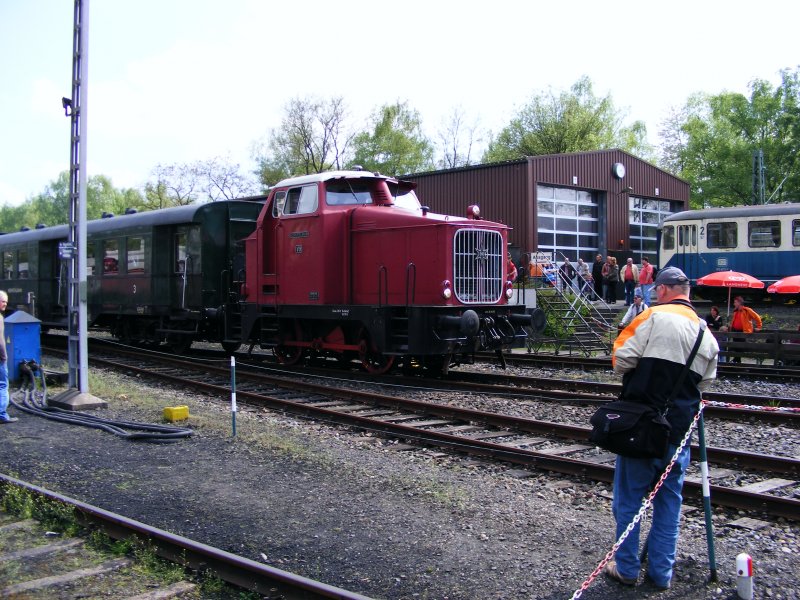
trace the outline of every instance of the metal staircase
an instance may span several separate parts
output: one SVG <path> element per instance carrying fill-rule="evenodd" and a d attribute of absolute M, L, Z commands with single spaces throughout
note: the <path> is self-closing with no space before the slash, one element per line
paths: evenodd
<path fill-rule="evenodd" d="M 608 305 L 601 299 L 597 299 L 590 284 L 581 280 L 582 286 L 578 289 L 574 282 L 566 280 L 556 268 L 547 272 L 545 276 L 536 280 L 537 304 L 545 313 L 549 325 L 543 334 L 528 336 L 526 347 L 529 353 L 553 353 L 557 355 L 564 350 L 569 353 L 578 352 L 588 356 L 600 353 L 609 354 L 616 334 L 616 328 L 613 323 L 618 310 Z"/>

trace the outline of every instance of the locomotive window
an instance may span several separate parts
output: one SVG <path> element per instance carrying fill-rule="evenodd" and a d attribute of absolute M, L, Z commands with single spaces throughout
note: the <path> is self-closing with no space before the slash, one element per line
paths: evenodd
<path fill-rule="evenodd" d="M 800 220 L 792 220 L 792 244 L 795 246 L 800 246 Z"/>
<path fill-rule="evenodd" d="M 318 189 L 316 185 L 301 187 L 301 193 L 296 212 L 296 214 L 308 214 L 316 212 L 318 205 Z"/>
<path fill-rule="evenodd" d="M 18 256 L 18 277 L 21 279 L 27 279 L 29 276 L 29 272 L 28 253 L 27 249 L 20 249 Z"/>
<path fill-rule="evenodd" d="M 103 243 L 103 273 L 106 275 L 117 275 L 119 271 L 119 248 L 117 240 L 105 240 Z"/>
<path fill-rule="evenodd" d="M 327 183 L 326 190 L 326 202 L 328 206 L 339 205 L 349 205 L 372 204 L 371 191 L 371 186 L 368 182 L 350 181 L 332 181 Z"/>
<path fill-rule="evenodd" d="M 673 250 L 675 247 L 675 228 L 672 226 L 665 226 L 663 230 L 663 250 Z"/>
<path fill-rule="evenodd" d="M 280 217 L 283 213 L 286 200 L 286 191 L 280 191 L 275 194 L 273 201 L 273 217 Z"/>
<path fill-rule="evenodd" d="M 738 230 L 738 225 L 734 222 L 722 222 L 718 223 L 708 223 L 707 228 L 707 248 L 733 248 L 737 246 Z"/>
<path fill-rule="evenodd" d="M 145 242 L 143 237 L 127 237 L 127 272 L 130 274 L 140 274 L 145 273 Z"/>
<path fill-rule="evenodd" d="M 3 277 L 6 279 L 11 279 L 13 276 L 13 253 L 10 251 L 3 251 Z"/>
<path fill-rule="evenodd" d="M 781 242 L 780 229 L 780 221 L 753 221 L 748 224 L 749 247 L 761 247 L 774 248 L 779 246 Z"/>

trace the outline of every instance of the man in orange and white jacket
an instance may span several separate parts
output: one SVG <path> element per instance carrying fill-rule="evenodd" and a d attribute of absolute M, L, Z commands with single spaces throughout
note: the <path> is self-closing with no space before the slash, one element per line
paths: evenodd
<path fill-rule="evenodd" d="M 691 353 L 699 333 L 706 325 L 695 312 L 689 300 L 689 280 L 680 269 L 669 267 L 659 272 L 654 282 L 658 305 L 647 309 L 633 319 L 616 340 L 613 351 L 613 370 L 623 375 L 621 400 L 649 403 L 662 411 Z M 716 376 L 718 345 L 712 334 L 704 331 L 698 351 L 680 387 L 666 416 L 671 425 L 669 449 L 662 458 L 641 459 L 618 456 L 615 467 L 612 509 L 617 526 L 616 535 L 618 539 L 633 520 L 654 481 L 658 480 L 680 444 L 699 408 L 701 392 Z M 687 442 L 653 500 L 653 514 L 647 547 L 648 557 L 646 576 L 657 589 L 670 588 L 678 538 L 684 476 L 690 460 L 690 448 Z M 641 567 L 638 545 L 639 529 L 638 523 L 616 553 L 616 560 L 606 564 L 605 572 L 608 577 L 626 586 L 636 585 Z"/>

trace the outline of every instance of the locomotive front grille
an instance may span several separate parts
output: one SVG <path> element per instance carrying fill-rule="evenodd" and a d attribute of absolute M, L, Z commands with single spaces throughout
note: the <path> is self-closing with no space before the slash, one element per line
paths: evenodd
<path fill-rule="evenodd" d="M 503 290 L 503 260 L 505 256 L 501 232 L 479 229 L 463 229 L 456 232 L 454 239 L 454 290 L 456 299 L 465 304 L 494 303 L 500 300 Z"/>

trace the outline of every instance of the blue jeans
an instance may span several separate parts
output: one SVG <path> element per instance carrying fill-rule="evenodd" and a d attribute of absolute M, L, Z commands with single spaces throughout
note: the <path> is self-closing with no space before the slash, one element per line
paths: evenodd
<path fill-rule="evenodd" d="M 10 416 L 6 413 L 9 402 L 9 395 L 8 391 L 9 385 L 7 363 L 1 361 L 0 366 L 0 420 L 7 420 Z"/>
<path fill-rule="evenodd" d="M 639 287 L 641 287 L 642 294 L 644 303 L 649 307 L 651 303 L 651 292 L 655 284 L 643 284 Z"/>
<path fill-rule="evenodd" d="M 690 460 L 690 449 L 688 445 L 680 454 L 670 473 L 653 500 L 653 510 L 651 527 L 647 543 L 647 573 L 656 585 L 667 586 L 672 577 L 678 538 L 684 476 Z M 661 475 L 678 446 L 670 445 L 666 457 L 658 459 L 635 459 L 618 456 L 615 469 L 612 511 L 617 524 L 616 531 L 617 540 L 632 521 L 652 487 Z M 640 526 L 638 523 L 615 554 L 619 574 L 626 578 L 637 579 L 641 566 L 639 555 L 639 538 Z"/>
<path fill-rule="evenodd" d="M 626 280 L 624 283 L 625 300 L 626 306 L 633 304 L 633 301 L 636 284 L 633 280 Z"/>

